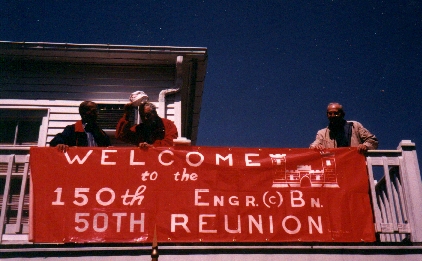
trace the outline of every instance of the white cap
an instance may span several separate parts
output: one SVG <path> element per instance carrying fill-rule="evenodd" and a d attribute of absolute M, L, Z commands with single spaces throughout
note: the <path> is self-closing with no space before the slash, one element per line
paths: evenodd
<path fill-rule="evenodd" d="M 136 91 L 132 93 L 131 94 L 129 98 L 130 102 L 132 102 L 132 106 L 136 106 L 134 107 L 140 106 L 142 103 L 146 103 L 148 100 L 149 99 L 145 92 L 141 91 Z"/>

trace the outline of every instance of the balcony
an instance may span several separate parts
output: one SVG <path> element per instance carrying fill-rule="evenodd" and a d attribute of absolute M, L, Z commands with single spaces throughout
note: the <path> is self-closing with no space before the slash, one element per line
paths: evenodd
<path fill-rule="evenodd" d="M 242 256 L 242 260 L 250 260 L 244 254 L 255 254 L 255 260 L 268 260 L 265 255 L 283 254 L 296 255 L 300 253 L 327 255 L 335 260 L 337 254 L 349 256 L 360 254 L 382 256 L 384 260 L 390 260 L 384 256 L 410 255 L 414 258 L 422 258 L 422 185 L 415 144 L 407 140 L 403 140 L 396 150 L 377 150 L 369 151 L 366 155 L 370 192 L 376 237 L 376 243 L 289 243 L 253 244 L 249 243 L 225 244 L 175 244 L 167 243 L 159 246 L 161 255 L 176 256 L 180 260 L 184 259 L 178 255 L 194 254 L 198 258 L 219 254 L 232 255 L 232 258 Z M 1 210 L 0 221 L 2 225 L 0 229 L 0 252 L 9 257 L 50 256 L 60 257 L 67 256 L 124 256 L 149 255 L 151 248 L 150 244 L 36 244 L 29 241 L 30 228 L 29 226 L 31 203 L 29 195 L 30 179 L 29 156 L 28 152 L 20 151 L 2 150 L 0 157 L 0 200 Z"/>

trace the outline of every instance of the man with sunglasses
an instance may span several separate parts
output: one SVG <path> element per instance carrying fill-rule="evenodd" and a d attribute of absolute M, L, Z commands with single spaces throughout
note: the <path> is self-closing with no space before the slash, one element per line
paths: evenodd
<path fill-rule="evenodd" d="M 321 150 L 325 148 L 350 147 L 357 147 L 359 153 L 364 153 L 368 150 L 377 149 L 378 145 L 378 139 L 372 134 L 360 123 L 356 121 L 347 121 L 344 119 L 345 113 L 341 104 L 334 102 L 327 105 L 327 117 L 329 121 L 329 126 L 318 131 L 314 142 L 310 146 L 310 148 Z"/>
<path fill-rule="evenodd" d="M 79 108 L 79 112 L 81 119 L 74 124 L 66 126 L 62 133 L 58 133 L 50 142 L 50 147 L 57 147 L 58 150 L 62 152 L 66 152 L 70 146 L 91 147 L 107 147 L 111 145 L 110 140 L 106 133 L 97 125 L 97 118 L 98 114 L 97 107 L 96 103 L 89 101 L 85 101 L 80 104 Z"/>

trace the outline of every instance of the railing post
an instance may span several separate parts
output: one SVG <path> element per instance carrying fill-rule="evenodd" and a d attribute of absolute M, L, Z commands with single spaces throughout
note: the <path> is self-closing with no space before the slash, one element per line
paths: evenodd
<path fill-rule="evenodd" d="M 153 243 L 152 246 L 151 261 L 158 261 L 159 254 L 158 253 L 158 244 L 157 240 L 156 227 L 154 229 Z"/>
<path fill-rule="evenodd" d="M 5 181 L 3 196 L 1 207 L 0 216 L 0 244 L 2 241 L 3 235 L 5 231 L 5 223 L 7 212 L 8 203 L 9 199 L 9 195 L 11 187 L 11 181 L 12 177 L 13 165 L 15 161 L 15 155 L 13 154 L 1 158 L 1 162 L 3 163 L 7 163 L 7 170 L 6 174 Z"/>
<path fill-rule="evenodd" d="M 408 140 L 402 140 L 399 145 L 398 149 L 402 151 L 402 176 L 404 185 L 405 193 L 406 204 L 407 210 L 409 214 L 409 223 L 411 231 L 411 242 L 418 243 L 422 243 L 422 184 L 415 144 Z"/>

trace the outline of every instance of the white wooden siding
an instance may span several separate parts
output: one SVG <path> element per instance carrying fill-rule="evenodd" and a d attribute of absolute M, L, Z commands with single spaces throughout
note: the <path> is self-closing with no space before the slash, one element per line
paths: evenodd
<path fill-rule="evenodd" d="M 26 61 L 25 63 L 9 64 L 0 67 L 0 82 L 2 98 L 9 99 L 37 99 L 60 100 L 120 100 L 127 99 L 130 93 L 139 90 L 146 92 L 152 101 L 158 100 L 158 95 L 161 90 L 174 87 L 175 77 L 175 65 L 164 65 L 147 67 L 143 66 L 123 65 L 96 65 L 53 63 L 37 63 Z"/>
<path fill-rule="evenodd" d="M 45 137 L 39 146 L 46 146 L 54 137 L 57 133 L 61 133 L 66 126 L 73 124 L 78 120 L 80 120 L 79 109 L 80 101 L 70 101 L 62 100 L 58 101 L 40 100 L 36 101 L 32 100 L 24 100 L 0 99 L 0 109 L 49 109 L 48 122 L 42 123 L 47 125 Z M 178 128 L 179 134 L 180 137 L 180 115 L 176 117 L 175 110 L 175 106 L 174 102 L 168 103 L 166 101 L 166 107 L 165 111 L 166 115 L 159 115 L 173 121 Z M 112 139 L 112 145 L 117 146 L 124 146 L 125 144 L 114 139 L 114 129 L 104 129 Z M 129 101 L 127 99 L 123 103 L 121 100 L 111 101 L 93 101 L 99 104 L 125 104 Z M 157 102 L 152 102 L 156 105 L 158 110 L 159 103 Z"/>

